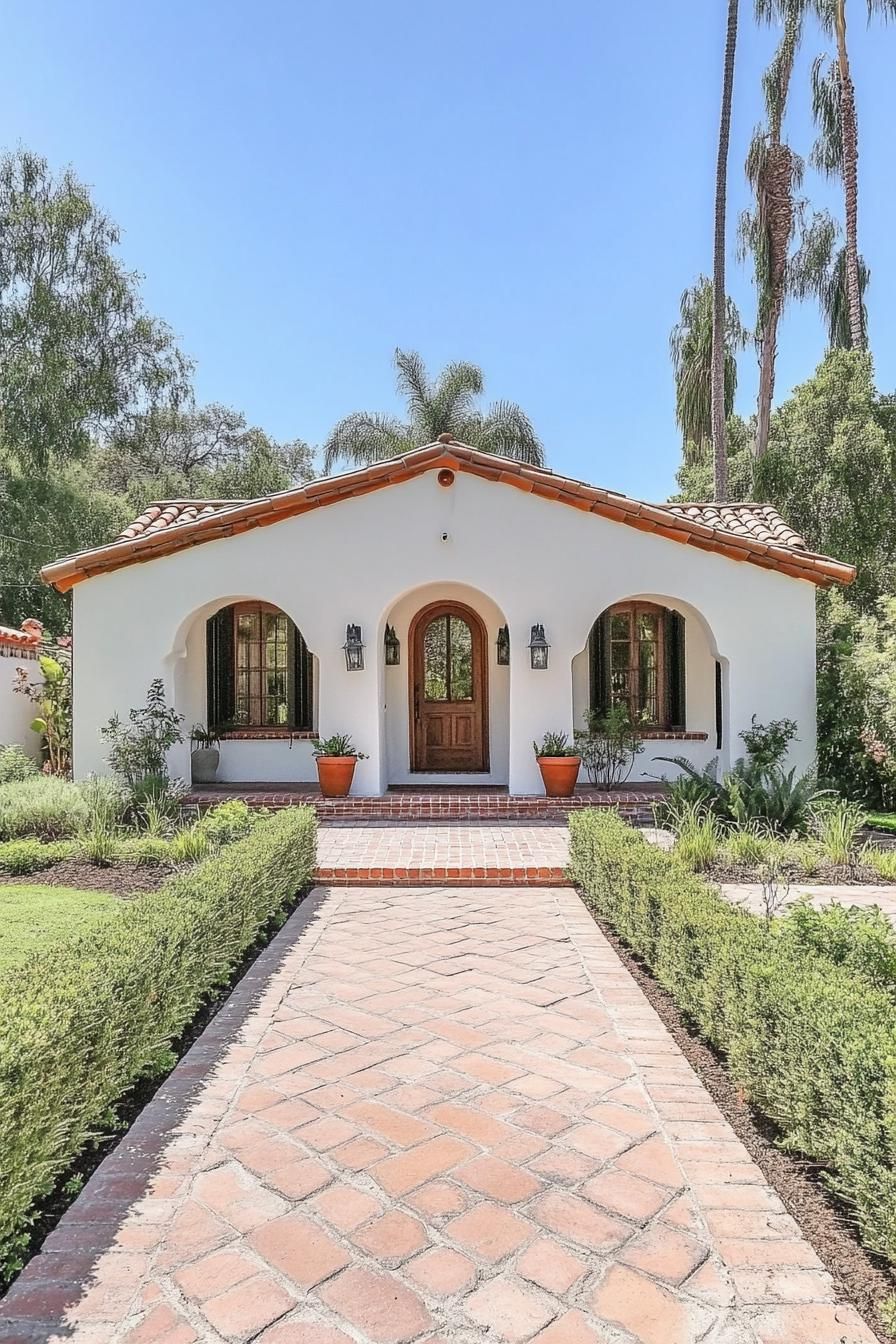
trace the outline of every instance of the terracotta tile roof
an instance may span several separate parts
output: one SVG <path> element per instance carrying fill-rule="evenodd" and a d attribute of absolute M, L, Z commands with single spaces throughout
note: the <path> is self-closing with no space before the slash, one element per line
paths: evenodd
<path fill-rule="evenodd" d="M 674 503 L 663 506 L 674 513 L 711 527 L 772 544 L 777 544 L 804 551 L 808 550 L 805 540 L 788 525 L 772 505 L 745 502 L 721 505 L 709 503 Z"/>
<path fill-rule="evenodd" d="M 41 622 L 33 618 L 27 618 L 22 624 L 20 630 L 0 625 L 0 644 L 8 646 L 17 646 L 28 649 L 33 649 L 41 646 L 43 635 L 43 628 Z"/>
<path fill-rule="evenodd" d="M 280 493 L 249 501 L 166 501 L 151 506 L 114 543 L 80 552 L 43 567 L 41 577 L 63 592 L 86 578 L 209 541 L 263 526 L 434 471 L 458 471 L 503 484 L 685 544 L 826 586 L 852 583 L 855 567 L 807 551 L 798 538 L 768 506 L 653 505 L 513 460 L 482 452 L 444 436 L 437 442 L 341 475 L 321 479 Z M 722 514 L 728 509 L 738 516 L 723 526 Z M 755 511 L 764 510 L 761 522 Z"/>
<path fill-rule="evenodd" d="M 182 500 L 162 501 L 149 504 L 143 512 L 119 534 L 117 541 L 130 540 L 214 515 L 224 510 L 240 507 L 250 500 Z"/>

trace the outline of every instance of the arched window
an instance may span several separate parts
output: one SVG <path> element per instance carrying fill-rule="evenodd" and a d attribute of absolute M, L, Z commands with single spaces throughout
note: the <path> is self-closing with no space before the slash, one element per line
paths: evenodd
<path fill-rule="evenodd" d="M 647 729 L 685 729 L 685 620 L 678 612 L 648 602 L 628 602 L 611 607 L 597 619 L 589 637 L 590 704 L 593 711 L 604 714 L 614 704 L 627 704 L 632 721 Z"/>
<path fill-rule="evenodd" d="M 284 611 L 264 602 L 246 602 L 225 607 L 207 621 L 207 679 L 209 727 L 216 730 L 311 731 L 313 727 L 313 688 L 312 659 L 301 633 Z"/>

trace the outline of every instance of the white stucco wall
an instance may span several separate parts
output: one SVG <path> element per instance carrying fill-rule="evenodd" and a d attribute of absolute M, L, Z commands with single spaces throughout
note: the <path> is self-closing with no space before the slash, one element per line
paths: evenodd
<path fill-rule="evenodd" d="M 615 602 L 640 595 L 699 614 L 707 647 L 725 666 L 723 764 L 740 751 L 737 734 L 756 713 L 761 720 L 790 716 L 800 724 L 792 762 L 807 767 L 815 752 L 815 588 L 806 582 L 700 550 L 460 472 L 447 490 L 430 473 L 275 524 L 89 579 L 74 587 L 74 766 L 77 777 L 105 767 L 99 729 L 110 715 L 143 703 L 150 679 L 160 675 L 188 723 L 205 718 L 204 620 L 223 604 L 250 597 L 275 603 L 295 620 L 317 660 L 317 710 L 320 733 L 349 732 L 368 758 L 357 766 L 354 793 L 375 793 L 404 778 L 400 698 L 383 664 L 382 641 L 386 622 L 404 621 L 452 584 L 477 593 L 489 637 L 489 686 L 499 688 L 493 641 L 497 612 L 511 629 L 511 665 L 506 683 L 509 730 L 504 763 L 493 740 L 491 764 L 517 793 L 541 791 L 531 743 L 547 729 L 572 729 L 581 698 L 573 694 L 573 660 L 582 652 L 596 614 Z M 225 743 L 224 778 L 312 779 L 307 744 Z M 367 651 L 363 672 L 347 673 L 342 650 L 347 622 L 360 622 Z M 551 647 L 548 671 L 532 672 L 527 648 L 531 624 L 543 621 Z M 713 673 L 689 651 L 688 686 L 702 724 L 708 709 L 699 687 Z M 172 752 L 172 770 L 187 778 L 189 746 Z M 406 631 L 403 627 L 403 665 L 394 672 L 406 677 Z"/>
<path fill-rule="evenodd" d="M 24 667 L 30 681 L 41 682 L 40 668 L 36 659 L 22 658 L 5 647 L 0 653 L 0 745 L 18 744 L 36 761 L 40 757 L 41 737 L 29 728 L 36 714 L 35 704 L 26 696 L 14 691 L 18 670 Z"/>

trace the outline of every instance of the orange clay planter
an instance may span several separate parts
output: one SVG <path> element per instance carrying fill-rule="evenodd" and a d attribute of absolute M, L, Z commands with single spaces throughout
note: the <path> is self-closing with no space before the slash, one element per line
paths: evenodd
<path fill-rule="evenodd" d="M 358 757 L 352 756 L 317 756 L 316 760 L 321 794 L 326 797 L 343 797 L 349 794 Z"/>
<path fill-rule="evenodd" d="M 548 797 L 570 797 L 574 792 L 581 764 L 581 757 L 565 755 L 563 756 L 540 756 L 536 758 L 541 772 L 545 793 Z"/>

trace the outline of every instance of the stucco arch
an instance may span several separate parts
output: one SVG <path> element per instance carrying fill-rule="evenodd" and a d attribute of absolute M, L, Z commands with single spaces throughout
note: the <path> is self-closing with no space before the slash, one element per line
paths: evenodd
<path fill-rule="evenodd" d="M 376 627 L 375 657 L 381 683 L 380 755 L 383 769 L 382 788 L 394 784 L 424 784 L 443 778 L 411 770 L 408 669 L 410 628 L 419 612 L 437 602 L 454 602 L 471 610 L 482 624 L 485 634 L 484 656 L 487 660 L 488 771 L 469 774 L 453 774 L 448 777 L 451 783 L 507 784 L 509 776 L 509 728 L 511 668 L 496 663 L 496 641 L 498 629 L 507 623 L 502 607 L 484 590 L 463 582 L 436 580 L 406 587 L 382 609 Z M 396 667 L 385 667 L 382 652 L 386 624 L 394 628 L 401 644 L 401 664 Z"/>

